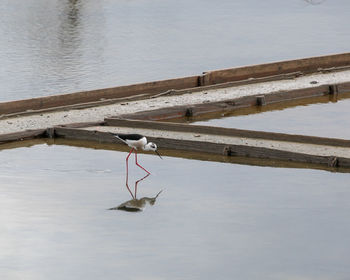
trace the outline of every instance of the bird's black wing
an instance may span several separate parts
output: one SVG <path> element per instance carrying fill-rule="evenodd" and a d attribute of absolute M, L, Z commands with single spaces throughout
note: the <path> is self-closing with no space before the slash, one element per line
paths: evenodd
<path fill-rule="evenodd" d="M 114 136 L 119 138 L 124 141 L 129 140 L 134 140 L 136 141 L 144 137 L 143 135 L 137 134 L 118 134 L 112 133 Z"/>

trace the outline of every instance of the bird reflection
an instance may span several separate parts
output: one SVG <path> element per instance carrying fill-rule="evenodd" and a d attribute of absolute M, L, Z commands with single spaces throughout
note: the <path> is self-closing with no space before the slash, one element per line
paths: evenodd
<path fill-rule="evenodd" d="M 138 212 L 143 211 L 144 208 L 148 205 L 154 206 L 155 202 L 159 195 L 162 191 L 163 190 L 159 191 L 157 195 L 153 197 L 143 197 L 139 199 L 137 199 L 137 190 L 139 182 L 140 182 L 147 178 L 150 174 L 148 174 L 135 182 L 134 188 L 134 192 L 132 192 L 129 186 L 128 181 L 126 181 L 126 187 L 130 194 L 132 198 L 132 199 L 125 202 L 116 207 L 111 208 L 108 210 L 121 210 L 131 212 Z"/>

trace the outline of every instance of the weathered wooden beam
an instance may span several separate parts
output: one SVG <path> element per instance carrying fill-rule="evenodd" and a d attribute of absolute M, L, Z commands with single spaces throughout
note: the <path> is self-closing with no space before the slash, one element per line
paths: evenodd
<path fill-rule="evenodd" d="M 270 159 L 306 163 L 319 164 L 331 167 L 350 167 L 350 159 L 339 157 L 320 156 L 311 154 L 306 154 L 280 150 L 261 147 L 257 147 L 242 145 L 229 145 L 221 143 L 216 143 L 200 141 L 183 140 L 158 137 L 152 137 L 148 136 L 148 140 L 156 142 L 160 149 L 171 149 L 196 152 L 231 156 L 248 157 L 264 159 Z M 88 130 L 71 128 L 57 127 L 55 129 L 55 135 L 58 137 L 62 137 L 68 139 L 95 141 L 99 143 L 114 143 L 116 142 L 115 138 L 110 133 L 106 132 Z"/>
<path fill-rule="evenodd" d="M 115 137 L 112 136 L 107 133 L 105 133 L 97 131 L 91 131 L 75 128 L 57 126 L 56 128 L 55 126 L 55 136 L 58 137 L 62 137 L 68 139 L 86 140 L 91 141 L 95 141 L 99 143 L 111 143 L 116 142 Z"/>
<path fill-rule="evenodd" d="M 207 84 L 216 84 L 230 81 L 247 79 L 248 78 L 256 78 L 264 76 L 275 75 L 299 71 L 305 73 L 310 73 L 320 71 L 334 67 L 341 67 L 350 65 L 350 53 L 344 53 L 346 54 L 324 56 L 301 59 L 272 63 L 251 66 L 213 71 L 207 72 L 205 80 Z"/>
<path fill-rule="evenodd" d="M 348 93 L 350 89 L 350 82 L 348 83 L 333 85 L 325 85 L 314 87 L 284 91 L 274 92 L 262 95 L 260 94 L 241 97 L 233 99 L 216 102 L 210 102 L 198 104 L 193 104 L 190 108 L 186 105 L 139 112 L 131 114 L 126 114 L 119 116 L 128 119 L 157 120 L 166 120 L 178 118 L 197 116 L 209 113 L 218 112 L 224 112 L 233 111 L 237 109 L 252 107 L 254 106 L 267 105 L 282 103 L 286 104 L 293 101 L 309 99 L 315 97 L 320 97 L 329 95 L 335 96 L 338 98 L 338 94 Z"/>
<path fill-rule="evenodd" d="M 185 151 L 161 148 L 161 153 L 166 156 L 209 161 L 240 164 L 258 166 L 265 166 L 287 168 L 307 168 L 330 171 L 343 172 L 348 173 L 350 169 L 348 168 L 343 168 L 336 166 L 321 164 L 316 164 L 288 161 L 284 161 L 275 159 L 255 158 L 232 156 L 229 157 L 218 154 L 213 154 L 183 150 Z M 59 145 L 64 145 L 87 148 L 108 150 L 129 151 L 128 147 L 123 144 L 112 142 L 99 142 L 88 140 L 83 140 L 59 138 L 52 139 L 42 138 L 35 138 L 31 139 L 25 139 L 22 141 L 11 141 L 0 145 L 0 149 L 14 149 L 22 147 L 29 147 L 40 144 Z"/>
<path fill-rule="evenodd" d="M 0 115 L 5 115 L 23 112 L 34 111 L 47 110 L 51 108 L 62 108 L 74 105 L 83 104 L 87 107 L 92 106 L 91 102 L 102 103 L 107 100 L 127 98 L 143 95 L 147 97 L 167 93 L 172 91 L 181 90 L 196 89 L 220 84 L 225 87 L 234 85 L 224 84 L 237 82 L 243 84 L 247 84 L 257 82 L 261 79 L 270 80 L 275 80 L 283 78 L 288 78 L 305 73 L 310 73 L 319 71 L 323 69 L 335 69 L 338 67 L 346 67 L 350 65 L 350 52 L 341 54 L 278 62 L 242 67 L 206 72 L 201 75 L 158 81 L 137 84 L 117 87 L 72 93 L 14 101 L 4 102 L 0 102 Z"/>
<path fill-rule="evenodd" d="M 0 114 L 8 114 L 27 111 L 28 110 L 40 110 L 50 108 L 66 106 L 83 103 L 108 99 L 128 97 L 143 94 L 156 94 L 171 89 L 181 89 L 197 87 L 198 85 L 198 76 L 188 77 L 158 81 L 144 83 L 125 86 L 88 91 L 43 97 L 14 101 L 4 102 L 0 102 Z"/>
<path fill-rule="evenodd" d="M 230 156 L 218 154 L 212 154 L 200 152 L 178 150 L 161 148 L 160 152 L 164 156 L 183 158 L 216 162 L 231 163 L 248 165 L 269 167 L 292 168 L 296 168 L 324 170 L 334 172 L 341 172 L 350 173 L 350 168 L 333 167 L 330 165 L 299 162 L 278 160 L 279 159 L 252 158 L 248 157 Z M 87 140 L 82 141 L 77 139 L 56 138 L 53 143 L 49 142 L 50 144 L 61 145 L 65 145 L 88 148 L 100 150 L 108 150 L 129 151 L 129 147 L 125 146 L 125 144 L 118 143 L 112 142 L 114 143 L 99 142 Z M 17 143 L 17 147 L 20 147 L 20 143 Z M 41 144 L 45 142 L 37 142 Z"/>
<path fill-rule="evenodd" d="M 250 138 L 271 140 L 293 142 L 309 144 L 325 145 L 329 146 L 350 147 L 350 140 L 331 138 L 290 134 L 269 132 L 258 131 L 228 128 L 197 125 L 191 125 L 178 123 L 158 122 L 134 120 L 130 120 L 117 118 L 108 118 L 105 120 L 107 126 L 129 127 L 138 128 L 154 129 L 168 131 L 186 132 L 208 134 L 226 136 L 230 136 Z"/>
<path fill-rule="evenodd" d="M 61 126 L 61 127 L 74 128 L 80 128 L 92 126 L 101 126 L 105 125 L 105 122 L 80 122 L 78 123 L 73 123 L 62 125 Z"/>
<path fill-rule="evenodd" d="M 0 137 L 0 144 L 16 141 L 19 141 L 29 139 L 37 138 L 42 137 L 46 137 L 47 130 L 45 129 L 40 129 L 36 130 L 28 130 L 21 132 L 12 133 L 8 134 L 1 134 Z"/>
<path fill-rule="evenodd" d="M 198 87 L 178 90 L 173 89 L 157 94 L 152 95 L 150 98 L 156 98 L 160 96 L 179 95 L 191 93 L 208 90 L 219 89 L 224 88 L 241 86 L 274 81 L 293 79 L 302 76 L 302 72 L 293 72 L 291 73 L 283 74 L 268 76 L 257 78 L 250 78 L 242 80 L 234 81 L 227 82 L 218 84 L 207 84 L 205 85 L 200 82 L 198 83 Z M 202 74 L 199 78 L 206 75 Z"/>

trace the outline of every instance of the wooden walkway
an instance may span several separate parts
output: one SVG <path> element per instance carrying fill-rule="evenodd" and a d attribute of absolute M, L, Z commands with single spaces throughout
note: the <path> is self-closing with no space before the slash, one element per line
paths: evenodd
<path fill-rule="evenodd" d="M 68 139 L 95 141 L 101 143 L 117 143 L 115 137 L 111 136 L 109 132 L 118 133 L 142 133 L 151 141 L 156 142 L 160 149 L 167 149 L 206 153 L 229 156 L 233 156 L 280 160 L 294 162 L 319 164 L 331 167 L 339 167 L 350 168 L 350 140 L 285 134 L 233 129 L 204 126 L 132 120 L 128 120 L 111 118 L 101 125 L 94 124 L 86 126 L 74 125 L 76 126 L 55 127 L 52 133 L 56 137 L 62 137 Z"/>
<path fill-rule="evenodd" d="M 0 113 L 6 125 L 12 126 L 18 115 L 30 120 L 41 121 L 40 125 L 34 124 L 35 129 L 0 135 L 0 144 L 34 138 L 59 138 L 92 141 L 99 143 L 116 143 L 116 139 L 109 132 L 132 133 L 142 133 L 151 141 L 156 142 L 160 150 L 167 150 L 210 154 L 228 158 L 245 158 L 274 160 L 289 163 L 302 163 L 319 165 L 327 169 L 350 168 L 350 140 L 254 131 L 163 122 L 170 119 L 187 117 L 192 118 L 200 115 L 230 112 L 244 108 L 265 108 L 279 104 L 287 108 L 288 104 L 295 106 L 296 102 L 307 102 L 321 100 L 321 102 L 332 101 L 350 97 L 350 79 L 347 72 L 350 68 L 350 53 L 335 55 L 243 67 L 207 72 L 197 76 L 91 91 L 9 102 L 0 102 Z M 220 101 L 213 101 L 155 108 L 151 110 L 135 111 L 129 114 L 115 112 L 116 117 L 104 117 L 89 123 L 73 123 L 66 121 L 70 114 L 89 108 L 96 110 L 108 104 L 126 105 L 129 99 L 140 103 L 158 98 L 171 97 L 185 98 L 199 92 L 204 95 L 210 90 L 231 88 L 243 85 L 256 84 L 258 88 L 269 81 L 293 80 L 293 84 L 301 76 L 306 74 L 330 72 L 344 73 L 342 82 L 318 85 L 316 80 L 312 86 L 308 81 L 305 87 L 286 90 L 278 90 L 257 94 L 248 94 L 235 98 L 223 98 L 225 92 L 220 95 Z M 58 119 L 52 121 L 54 115 L 44 114 L 51 111 L 56 111 Z"/>

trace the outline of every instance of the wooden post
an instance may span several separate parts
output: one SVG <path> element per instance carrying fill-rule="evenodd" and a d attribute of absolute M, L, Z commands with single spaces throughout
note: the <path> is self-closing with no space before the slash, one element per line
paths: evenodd
<path fill-rule="evenodd" d="M 257 105 L 260 106 L 266 105 L 265 95 L 260 95 L 262 96 L 258 96 L 256 97 L 257 103 Z"/>

